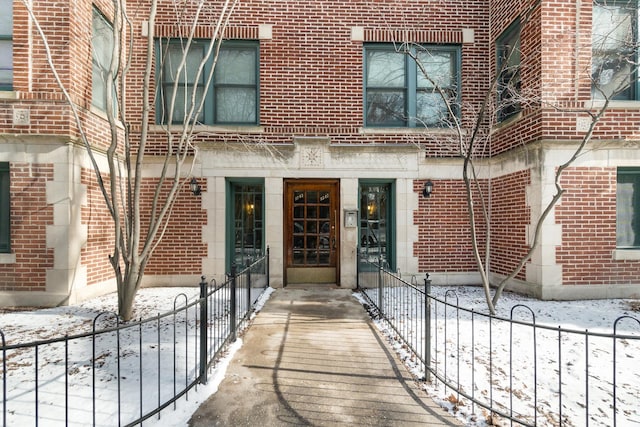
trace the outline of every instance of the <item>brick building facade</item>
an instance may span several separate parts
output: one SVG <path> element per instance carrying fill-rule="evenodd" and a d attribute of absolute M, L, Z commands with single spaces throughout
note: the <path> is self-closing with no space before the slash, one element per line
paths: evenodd
<path fill-rule="evenodd" d="M 487 98 L 491 100 L 489 113 L 480 120 L 476 165 L 491 217 L 489 227 L 479 224 L 478 238 L 490 241 L 491 274 L 494 281 L 507 275 L 529 248 L 535 223 L 554 191 L 554 172 L 569 158 L 590 127 L 590 116 L 602 103 L 593 88 L 595 21 L 610 13 L 622 27 L 633 2 L 577 2 L 566 0 L 503 0 L 325 1 L 240 0 L 226 30 L 211 91 L 207 92 L 195 139 L 198 150 L 194 174 L 203 190 L 197 197 L 185 186 L 176 201 L 171 225 L 146 270 L 145 285 L 194 285 L 202 274 L 220 279 L 235 264 L 270 250 L 273 286 L 313 281 L 355 286 L 357 252 L 374 259 L 381 258 L 404 275 L 430 273 L 435 284 L 480 284 L 471 245 L 467 202 L 454 122 L 470 133 Z M 37 28 L 20 0 L 0 0 L 1 8 L 13 12 L 0 20 L 0 295 L 4 305 L 52 305 L 80 300 L 115 289 L 108 257 L 112 249 L 112 225 L 70 108 L 51 73 Z M 640 207 L 633 187 L 640 189 L 640 92 L 633 89 L 614 97 L 595 129 L 587 150 L 564 172 L 561 182 L 566 191 L 543 225 L 539 245 L 521 272 L 510 283 L 510 288 L 548 300 L 640 296 L 640 225 L 633 221 Z M 111 2 L 33 0 L 34 11 L 47 37 L 56 67 L 94 147 L 106 147 L 109 130 L 95 84 L 96 42 L 96 28 L 113 22 Z M 127 101 L 133 122 L 140 119 L 146 33 L 156 36 L 154 82 L 165 91 L 176 78 L 171 68 L 181 32 L 176 25 L 176 6 L 195 7 L 192 2 L 160 1 L 155 25 L 149 26 L 148 2 L 129 2 L 128 13 L 133 25 L 132 60 Z M 163 156 L 163 132 L 169 120 L 162 98 L 154 90 L 150 154 Z M 218 2 L 206 2 L 192 53 L 206 52 Z M 508 68 L 519 98 L 493 87 L 495 76 Z M 157 161 L 150 157 L 144 174 L 150 189 L 158 175 Z M 431 197 L 421 195 L 426 181 L 434 183 Z M 638 74 L 630 69 L 632 83 Z M 104 154 L 97 159 L 104 168 Z"/>

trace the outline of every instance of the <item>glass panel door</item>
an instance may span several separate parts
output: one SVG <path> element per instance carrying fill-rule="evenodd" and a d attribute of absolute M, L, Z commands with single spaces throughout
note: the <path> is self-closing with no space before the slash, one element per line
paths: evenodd
<path fill-rule="evenodd" d="M 318 282 L 328 282 L 335 283 L 337 278 L 338 230 L 338 200 L 337 181 L 323 180 L 293 180 L 287 183 L 286 192 L 285 244 L 287 253 L 287 283 Z"/>
<path fill-rule="evenodd" d="M 392 183 L 364 183 L 360 182 L 360 205 L 359 244 L 361 254 L 371 262 L 376 262 L 381 261 L 387 264 L 389 268 L 395 269 L 395 262 L 393 254 L 393 246 L 392 193 Z"/>
<path fill-rule="evenodd" d="M 324 190 L 319 191 L 315 190 L 300 190 L 294 191 L 293 222 L 292 238 L 293 250 L 293 265 L 320 266 L 327 266 L 331 264 L 331 192 Z"/>
<path fill-rule="evenodd" d="M 232 247 L 231 262 L 239 266 L 245 266 L 248 261 L 253 261 L 264 254 L 263 241 L 263 184 L 253 184 L 231 183 L 231 214 L 232 218 L 231 231 Z"/>

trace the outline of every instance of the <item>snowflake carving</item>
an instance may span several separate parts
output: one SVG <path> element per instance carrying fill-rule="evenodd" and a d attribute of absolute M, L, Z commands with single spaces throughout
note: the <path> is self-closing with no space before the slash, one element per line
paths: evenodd
<path fill-rule="evenodd" d="M 304 147 L 301 152 L 302 158 L 302 167 L 322 167 L 322 150 L 317 147 Z"/>

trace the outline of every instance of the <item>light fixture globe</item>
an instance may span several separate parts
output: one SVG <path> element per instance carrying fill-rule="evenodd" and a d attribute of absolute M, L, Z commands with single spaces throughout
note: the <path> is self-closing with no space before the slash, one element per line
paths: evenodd
<path fill-rule="evenodd" d="M 190 182 L 190 189 L 194 196 L 199 196 L 201 193 L 201 187 L 195 177 L 192 177 L 191 181 Z"/>
<path fill-rule="evenodd" d="M 431 180 L 427 180 L 424 185 L 422 192 L 423 196 L 427 198 L 431 196 L 433 189 L 433 183 Z"/>

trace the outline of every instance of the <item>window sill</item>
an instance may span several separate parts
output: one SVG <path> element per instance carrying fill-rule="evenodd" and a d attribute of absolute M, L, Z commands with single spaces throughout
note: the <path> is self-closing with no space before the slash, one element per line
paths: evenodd
<path fill-rule="evenodd" d="M 514 123 L 520 120 L 523 116 L 522 110 L 512 116 L 502 121 L 495 124 L 492 128 L 492 132 L 494 132 L 499 131 L 510 126 Z"/>
<path fill-rule="evenodd" d="M 264 127 L 257 125 L 194 125 L 194 132 L 228 133 L 264 133 Z M 153 132 L 178 131 L 183 131 L 184 125 L 179 124 L 170 126 L 162 125 L 150 125 L 149 130 Z"/>
<path fill-rule="evenodd" d="M 19 93 L 16 91 L 8 91 L 0 90 L 0 99 L 15 100 L 17 100 L 19 97 Z"/>
<path fill-rule="evenodd" d="M 640 261 L 640 249 L 617 249 L 613 251 L 613 260 L 618 261 Z"/>
<path fill-rule="evenodd" d="M 16 257 L 15 253 L 0 253 L 0 264 L 15 264 L 16 262 Z"/>
<path fill-rule="evenodd" d="M 416 134 L 455 134 L 456 130 L 452 128 L 440 128 L 418 127 L 414 128 L 402 127 L 362 127 L 359 129 L 359 133 L 365 135 L 372 134 L 370 135 L 383 134 L 409 134 L 407 135 Z"/>
<path fill-rule="evenodd" d="M 636 109 L 640 110 L 640 100 L 615 100 L 614 101 L 610 101 L 607 108 L 612 109 Z M 594 109 L 603 108 L 605 104 L 605 100 L 591 100 L 584 103 L 584 108 L 589 109 Z"/>
<path fill-rule="evenodd" d="M 95 115 L 106 121 L 110 120 L 109 119 L 106 112 L 92 105 L 90 107 L 90 112 Z M 116 123 L 117 127 L 121 129 L 125 129 L 121 121 L 117 119 Z"/>

